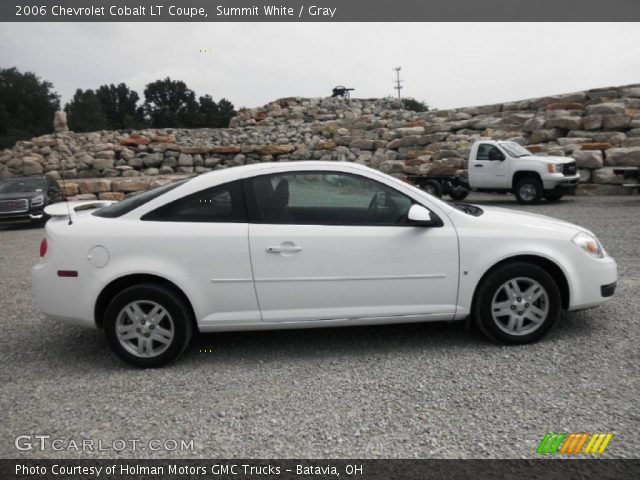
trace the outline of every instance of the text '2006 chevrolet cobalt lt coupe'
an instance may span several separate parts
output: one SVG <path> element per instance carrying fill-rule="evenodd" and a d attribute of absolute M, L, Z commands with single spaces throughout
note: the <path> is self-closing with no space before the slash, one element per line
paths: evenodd
<path fill-rule="evenodd" d="M 76 212 L 99 205 L 65 204 L 48 206 L 51 217 L 31 276 L 38 307 L 47 317 L 104 329 L 111 348 L 125 361 L 138 366 L 160 366 L 184 352 L 195 332 L 355 325 L 440 320 L 463 320 L 471 316 L 487 336 L 502 343 L 521 344 L 539 340 L 552 326 L 563 310 L 571 311 L 600 305 L 613 295 L 617 279 L 617 265 L 591 232 L 572 224 L 542 216 L 501 209 L 448 204 L 404 182 L 361 165 L 344 162 L 297 162 L 258 164 L 221 170 L 164 186 L 97 209 Z"/>

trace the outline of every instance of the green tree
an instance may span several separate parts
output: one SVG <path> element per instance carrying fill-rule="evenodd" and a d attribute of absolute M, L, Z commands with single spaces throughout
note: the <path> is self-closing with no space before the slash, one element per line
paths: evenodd
<path fill-rule="evenodd" d="M 33 73 L 29 72 L 21 73 L 15 68 L 0 69 L 0 148 L 10 147 L 18 140 L 29 139 L 52 131 L 54 113 L 60 108 L 59 95 L 53 91 L 53 85 L 49 82 L 41 79 Z"/>
<path fill-rule="evenodd" d="M 404 109 L 416 112 L 424 112 L 429 111 L 429 106 L 425 102 L 417 100 L 413 98 L 403 98 L 402 101 Z"/>
<path fill-rule="evenodd" d="M 96 95 L 100 103 L 110 129 L 118 130 L 143 127 L 145 122 L 143 108 L 137 105 L 139 98 L 137 92 L 131 90 L 124 82 L 117 85 L 103 85 L 98 88 Z"/>
<path fill-rule="evenodd" d="M 87 90 L 77 89 L 72 100 L 65 106 L 65 110 L 68 116 L 68 123 L 70 130 L 78 132 L 89 132 L 109 129 L 109 124 L 106 116 L 102 109 L 102 105 L 95 92 L 90 89 Z"/>
<path fill-rule="evenodd" d="M 231 102 L 224 98 L 219 100 L 218 105 L 219 116 L 218 117 L 218 123 L 215 127 L 225 128 L 229 126 L 230 121 L 236 114 L 234 106 Z"/>
<path fill-rule="evenodd" d="M 230 119 L 234 116 L 236 112 L 232 103 L 223 98 L 217 104 L 210 95 L 206 95 L 199 98 L 199 127 L 218 128 L 223 128 L 228 127 Z"/>
<path fill-rule="evenodd" d="M 175 127 L 196 127 L 201 122 L 200 118 L 198 101 L 196 101 L 194 92 L 188 88 L 184 82 L 180 81 L 173 81 L 168 77 L 163 80 L 158 80 L 147 85 L 144 91 L 145 100 L 144 107 L 145 113 L 149 117 L 152 127 L 158 128 Z"/>

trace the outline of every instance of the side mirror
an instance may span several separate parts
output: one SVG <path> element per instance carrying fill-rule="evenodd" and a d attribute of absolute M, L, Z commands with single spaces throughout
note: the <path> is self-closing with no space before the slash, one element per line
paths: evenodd
<path fill-rule="evenodd" d="M 421 205 L 415 204 L 410 207 L 410 208 L 407 214 L 407 218 L 409 223 L 418 226 L 441 226 L 442 222 L 439 218 L 435 216 L 426 208 Z"/>

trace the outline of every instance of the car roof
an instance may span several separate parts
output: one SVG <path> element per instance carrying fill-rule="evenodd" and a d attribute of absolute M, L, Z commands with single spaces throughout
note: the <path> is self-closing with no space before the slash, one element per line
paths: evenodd
<path fill-rule="evenodd" d="M 217 170 L 199 175 L 190 179 L 188 183 L 190 189 L 198 190 L 198 188 L 254 176 L 262 174 L 275 173 L 283 171 L 307 171 L 316 169 L 322 171 L 355 171 L 379 174 L 378 171 L 363 165 L 346 161 L 291 161 L 287 162 L 266 162 L 246 165 Z"/>

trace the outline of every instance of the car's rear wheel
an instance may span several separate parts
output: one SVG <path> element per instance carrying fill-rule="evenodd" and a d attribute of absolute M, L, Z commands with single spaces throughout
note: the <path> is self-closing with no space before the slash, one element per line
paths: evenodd
<path fill-rule="evenodd" d="M 522 204 L 535 204 L 541 202 L 543 191 L 543 187 L 541 182 L 537 178 L 531 177 L 525 177 L 518 181 L 515 186 L 514 191 L 517 201 Z"/>
<path fill-rule="evenodd" d="M 531 343 L 541 338 L 549 331 L 560 315 L 561 309 L 561 297 L 559 288 L 550 274 L 537 265 L 523 262 L 515 262 L 498 267 L 484 278 L 476 293 L 473 312 L 477 323 L 482 331 L 491 339 L 502 343 L 517 344 Z"/>
<path fill-rule="evenodd" d="M 129 364 L 139 367 L 157 367 L 165 365 L 176 358 L 186 350 L 193 336 L 193 321 L 191 311 L 182 299 L 171 290 L 163 286 L 152 284 L 140 284 L 129 287 L 117 294 L 108 306 L 105 313 L 104 326 L 108 342 L 116 355 Z"/>

